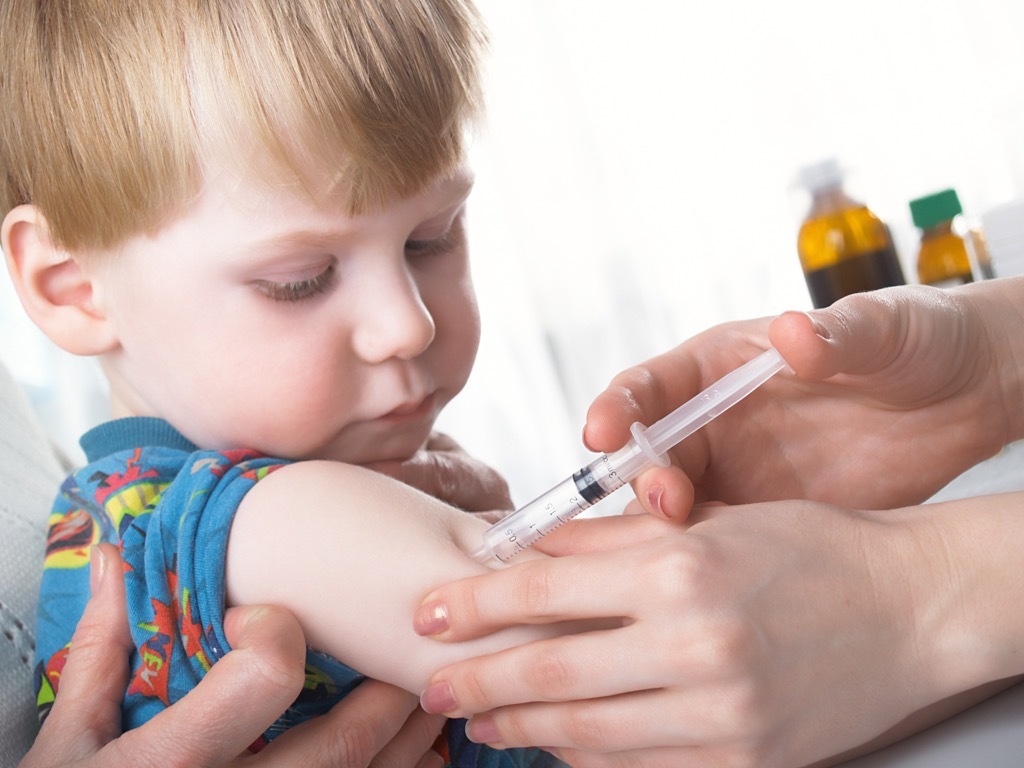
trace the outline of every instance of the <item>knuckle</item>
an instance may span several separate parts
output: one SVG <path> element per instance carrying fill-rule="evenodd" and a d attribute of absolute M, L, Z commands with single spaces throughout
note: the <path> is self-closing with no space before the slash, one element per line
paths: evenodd
<path fill-rule="evenodd" d="M 552 615 L 552 604 L 559 594 L 559 590 L 552 576 L 545 569 L 533 567 L 532 562 L 523 566 L 523 575 L 520 599 L 523 614 L 529 618 L 536 619 L 543 619 Z"/>
<path fill-rule="evenodd" d="M 673 603 L 687 599 L 696 592 L 699 580 L 704 576 L 703 564 L 705 559 L 702 544 L 697 537 L 691 537 L 694 541 L 687 541 L 685 547 L 680 546 L 664 547 L 652 557 L 647 568 L 650 578 L 646 583 L 650 589 L 655 590 L 661 599 Z"/>
<path fill-rule="evenodd" d="M 544 699 L 550 701 L 559 701 L 571 696 L 576 689 L 579 675 L 576 667 L 569 658 L 560 653 L 552 652 L 536 659 L 526 674 L 528 684 L 531 690 Z"/>
<path fill-rule="evenodd" d="M 467 584 L 458 582 L 447 585 L 443 590 L 443 595 L 441 599 L 447 607 L 449 625 L 453 631 L 457 631 L 461 628 L 482 626 L 487 620 L 483 608 L 487 604 L 480 600 L 477 591 Z"/>
<path fill-rule="evenodd" d="M 772 732 L 778 709 L 769 689 L 760 678 L 749 675 L 738 675 L 719 686 L 715 696 L 709 700 L 705 715 L 708 721 L 722 734 L 732 734 L 732 753 L 743 755 L 757 754 L 767 735 Z"/>
<path fill-rule="evenodd" d="M 450 495 L 452 483 L 437 459 L 432 456 L 404 468 L 404 482 L 428 495 L 450 503 Z"/>
<path fill-rule="evenodd" d="M 506 479 L 496 470 L 486 466 L 486 475 L 484 481 L 488 491 L 487 495 L 491 501 L 490 505 L 497 501 L 497 506 L 504 508 L 512 506 L 511 499 L 510 488 Z"/>
<path fill-rule="evenodd" d="M 655 374 L 647 363 L 641 363 L 616 374 L 605 391 L 618 403 L 626 404 L 636 409 L 646 390 L 659 384 L 660 379 Z"/>
<path fill-rule="evenodd" d="M 416 709 L 406 722 L 404 727 L 406 739 L 418 745 L 422 745 L 424 751 L 431 745 L 442 732 L 442 728 L 446 720 L 443 716 L 426 714 L 422 709 Z"/>
<path fill-rule="evenodd" d="M 729 732 L 743 734 L 753 734 L 762 732 L 765 724 L 767 698 L 761 685 L 749 677 L 744 677 L 731 683 L 718 700 L 718 716 L 722 724 Z"/>
<path fill-rule="evenodd" d="M 567 711 L 563 725 L 564 731 L 572 747 L 586 751 L 601 752 L 607 751 L 612 744 L 618 743 L 624 735 L 614 721 L 609 722 L 609 718 L 601 716 L 599 710 L 586 704 L 572 707 Z"/>
<path fill-rule="evenodd" d="M 251 647 L 235 647 L 225 659 L 232 658 L 234 663 L 239 664 L 244 675 L 253 689 L 261 690 L 265 696 L 278 695 L 287 698 L 297 696 L 301 690 L 305 679 L 304 654 L 304 646 L 301 641 L 301 637 L 291 638 L 284 633 L 272 637 L 261 638 Z M 267 626 L 283 629 L 291 626 L 267 621 Z M 281 610 L 264 606 L 260 611 Z"/>
<path fill-rule="evenodd" d="M 462 446 L 453 438 L 444 432 L 434 431 L 430 435 L 428 441 L 428 449 L 435 451 L 449 451 L 459 453 L 464 453 Z"/>
<path fill-rule="evenodd" d="M 475 713 L 489 711 L 495 706 L 489 693 L 490 687 L 485 673 L 474 668 L 466 671 L 457 679 L 451 681 L 452 687 L 458 691 L 458 699 L 460 708 Z"/>
<path fill-rule="evenodd" d="M 271 698 L 271 694 L 275 692 L 288 701 L 299 695 L 304 684 L 305 674 L 301 665 L 297 665 L 279 655 L 273 654 L 267 654 L 257 659 L 249 657 L 248 662 L 248 672 L 254 678 L 253 689 L 261 691 L 264 697 Z"/>
<path fill-rule="evenodd" d="M 83 616 L 74 631 L 71 643 L 71 652 L 77 655 L 85 655 L 91 651 L 98 651 L 110 644 L 111 628 L 108 623 L 100 617 L 87 612 Z"/>
<path fill-rule="evenodd" d="M 436 486 L 435 490 L 438 497 L 459 508 L 465 508 L 465 501 L 463 497 L 463 476 L 458 463 L 451 461 L 447 456 L 433 455 L 433 470 L 432 474 L 435 480 Z"/>
<path fill-rule="evenodd" d="M 518 714 L 518 710 L 498 711 L 494 713 L 494 722 L 505 744 L 514 745 L 530 745 L 536 742 L 536 737 L 532 734 L 527 722 Z"/>
<path fill-rule="evenodd" d="M 319 755 L 311 762 L 315 765 L 327 765 L 360 766 L 368 764 L 377 751 L 378 745 L 376 735 L 377 730 L 374 723 L 361 716 L 351 716 L 327 731 L 320 742 Z"/>
<path fill-rule="evenodd" d="M 481 508 L 475 511 L 482 511 L 497 510 L 500 512 L 499 519 L 510 511 L 514 509 L 514 505 L 507 484 L 500 487 L 493 487 L 482 494 L 481 502 L 478 506 Z"/>
<path fill-rule="evenodd" d="M 713 623 L 709 625 L 705 643 L 704 654 L 705 663 L 711 668 L 730 671 L 735 674 L 746 676 L 756 672 L 762 643 L 760 634 L 752 624 L 740 615 L 718 616 Z"/>

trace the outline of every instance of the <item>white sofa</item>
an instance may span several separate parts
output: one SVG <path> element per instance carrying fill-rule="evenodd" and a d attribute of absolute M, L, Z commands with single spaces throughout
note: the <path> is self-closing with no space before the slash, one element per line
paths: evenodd
<path fill-rule="evenodd" d="M 4 366 L 0 363 L 0 631 L 0 767 L 15 766 L 31 744 L 37 730 L 32 684 L 36 604 L 45 547 L 45 529 L 48 512 L 63 474 L 57 455 L 35 417 L 27 399 Z"/>

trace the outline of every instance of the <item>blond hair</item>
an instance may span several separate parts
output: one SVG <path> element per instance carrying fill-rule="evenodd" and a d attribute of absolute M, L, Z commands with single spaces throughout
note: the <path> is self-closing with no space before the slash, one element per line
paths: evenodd
<path fill-rule="evenodd" d="M 486 36 L 470 0 L 4 0 L 0 16 L 0 163 L 3 213 L 22 203 L 34 203 L 45 214 L 54 241 L 70 249 L 108 248 L 137 233 L 152 233 L 179 213 L 200 190 L 203 170 L 212 160 L 278 183 L 293 184 L 314 196 L 336 195 L 351 216 L 419 191 L 431 180 L 454 169 L 462 159 L 466 129 L 480 113 L 479 58 Z"/>

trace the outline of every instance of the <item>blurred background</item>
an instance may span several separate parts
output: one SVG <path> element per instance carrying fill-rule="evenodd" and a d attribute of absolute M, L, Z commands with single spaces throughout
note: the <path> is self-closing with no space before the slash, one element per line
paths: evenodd
<path fill-rule="evenodd" d="M 445 412 L 439 426 L 508 475 L 516 502 L 521 504 L 589 459 L 579 440 L 587 405 L 614 374 L 716 323 L 812 307 L 797 255 L 795 238 L 809 200 L 797 182 L 800 167 L 834 157 L 847 174 L 847 188 L 888 224 L 908 281 L 913 282 L 918 235 L 907 204 L 914 198 L 953 186 L 966 211 L 980 218 L 1010 209 L 1024 194 L 1024 4 L 1013 0 L 866 0 L 855 3 L 809 0 L 691 2 L 687 0 L 477 0 L 492 35 L 487 74 L 488 121 L 471 149 L 478 182 L 471 202 L 469 225 L 484 331 L 478 365 L 464 394 Z M 101 379 L 90 363 L 59 354 L 24 320 L 6 280 L 0 291 L 0 356 L 26 388 L 60 445 L 74 456 L 79 432 L 105 417 Z"/>

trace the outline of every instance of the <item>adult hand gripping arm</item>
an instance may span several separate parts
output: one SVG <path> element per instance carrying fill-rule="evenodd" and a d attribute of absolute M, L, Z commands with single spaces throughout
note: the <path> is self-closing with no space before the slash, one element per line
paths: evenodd
<path fill-rule="evenodd" d="M 93 595 L 78 626 L 62 679 L 61 692 L 32 749 L 20 763 L 21 768 L 54 768 L 58 766 L 112 768 L 151 764 L 284 766 L 299 765 L 362 768 L 376 759 L 385 765 L 439 766 L 443 762 L 430 749 L 443 719 L 420 711 L 413 696 L 391 686 L 370 681 L 324 716 L 298 727 L 253 756 L 242 753 L 294 699 L 302 685 L 306 643 L 296 619 L 280 608 L 255 606 L 229 610 L 225 625 L 233 649 L 189 695 L 138 729 L 122 734 L 120 705 L 128 679 L 127 657 L 130 649 L 120 557 L 111 545 L 99 545 L 91 560 Z M 237 701 L 247 701 L 247 707 L 240 711 Z"/>

